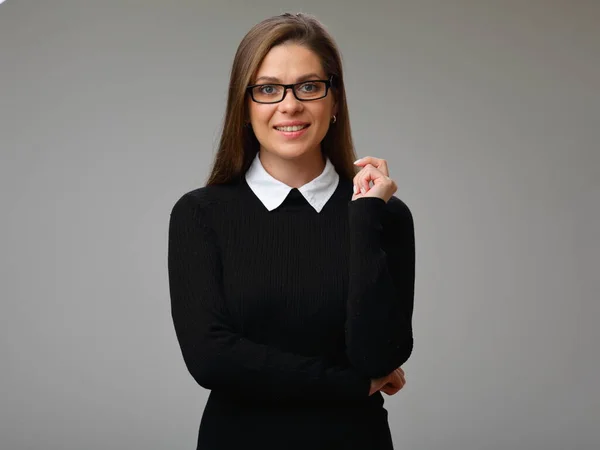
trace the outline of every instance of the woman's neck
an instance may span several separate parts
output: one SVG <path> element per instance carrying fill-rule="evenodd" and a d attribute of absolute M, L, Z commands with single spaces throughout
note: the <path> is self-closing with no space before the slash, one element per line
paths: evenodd
<path fill-rule="evenodd" d="M 320 150 L 308 153 L 296 158 L 288 159 L 282 158 L 272 153 L 261 149 L 259 153 L 259 157 L 262 165 L 267 172 L 274 178 L 293 188 L 298 188 L 306 184 L 319 176 L 323 171 L 325 167 L 326 161 Z"/>

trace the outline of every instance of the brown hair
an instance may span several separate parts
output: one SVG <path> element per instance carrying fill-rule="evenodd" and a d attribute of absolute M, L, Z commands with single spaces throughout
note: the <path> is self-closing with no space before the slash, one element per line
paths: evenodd
<path fill-rule="evenodd" d="M 317 54 L 328 77 L 333 76 L 332 89 L 337 106 L 336 123 L 331 125 L 321 144 L 321 150 L 331 161 L 340 176 L 349 179 L 353 178 L 357 170 L 353 163 L 356 157 L 352 140 L 344 83 L 340 53 L 332 37 L 315 17 L 302 13 L 293 14 L 285 13 L 264 20 L 253 27 L 242 40 L 235 55 L 231 71 L 226 109 L 219 145 L 208 180 L 207 185 L 226 184 L 239 181 L 248 169 L 260 147 L 251 127 L 245 125 L 248 117 L 247 96 L 247 87 L 255 76 L 262 61 L 272 47 L 291 42 L 307 47 Z"/>

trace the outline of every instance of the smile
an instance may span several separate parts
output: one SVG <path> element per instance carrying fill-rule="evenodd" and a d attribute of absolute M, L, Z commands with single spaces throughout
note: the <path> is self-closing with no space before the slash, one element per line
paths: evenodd
<path fill-rule="evenodd" d="M 308 123 L 303 125 L 290 126 L 274 127 L 274 128 L 279 131 L 286 132 L 296 132 L 304 129 L 308 127 Z"/>

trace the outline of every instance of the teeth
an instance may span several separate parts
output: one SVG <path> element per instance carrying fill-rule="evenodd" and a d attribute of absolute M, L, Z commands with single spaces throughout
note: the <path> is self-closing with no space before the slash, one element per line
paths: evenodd
<path fill-rule="evenodd" d="M 290 126 L 280 127 L 276 127 L 277 130 L 287 132 L 292 132 L 299 131 L 307 127 L 307 125 L 302 125 L 298 126 Z"/>

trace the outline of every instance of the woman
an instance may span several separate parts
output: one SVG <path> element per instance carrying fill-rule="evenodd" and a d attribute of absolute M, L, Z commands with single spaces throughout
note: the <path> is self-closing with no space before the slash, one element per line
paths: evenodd
<path fill-rule="evenodd" d="M 203 387 L 211 390 L 200 425 L 197 449 L 356 449 L 386 450 L 393 449 L 382 392 L 392 396 L 404 386 L 404 373 L 400 367 L 411 355 L 415 248 L 412 216 L 407 206 L 393 195 L 396 189 L 384 160 L 368 156 L 355 164 L 340 56 L 332 38 L 315 18 L 302 14 L 285 14 L 264 20 L 249 31 L 240 44 L 233 63 L 223 133 L 207 186 L 185 193 L 173 207 L 170 218 L 168 263 L 173 321 L 185 363 L 194 379 Z"/>

